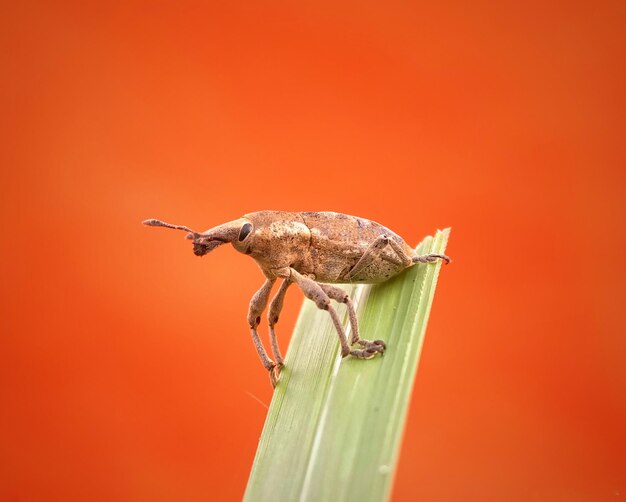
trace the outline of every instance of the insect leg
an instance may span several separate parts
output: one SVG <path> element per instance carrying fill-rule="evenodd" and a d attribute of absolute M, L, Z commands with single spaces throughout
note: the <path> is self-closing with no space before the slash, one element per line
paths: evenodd
<path fill-rule="evenodd" d="M 438 254 L 434 254 L 418 255 L 414 253 L 412 256 L 407 255 L 406 253 L 398 243 L 391 239 L 388 242 L 391 247 L 395 252 L 402 262 L 405 267 L 419 262 L 423 263 L 427 263 L 437 261 L 438 259 L 442 259 L 447 263 L 451 262 L 449 256 Z M 387 258 L 384 255 L 383 258 Z"/>
<path fill-rule="evenodd" d="M 434 262 L 440 259 L 446 262 L 446 264 L 449 264 L 451 260 L 447 255 L 435 254 L 428 254 L 424 255 L 416 255 L 411 258 L 413 263 L 419 263 L 417 262 L 426 263 Z"/>
<path fill-rule="evenodd" d="M 350 280 L 353 277 L 357 275 L 374 261 L 381 254 L 382 250 L 386 247 L 389 240 L 386 235 L 381 235 L 367 248 L 357 262 L 346 275 L 346 279 Z"/>
<path fill-rule="evenodd" d="M 261 315 L 265 308 L 275 279 L 267 279 L 261 288 L 255 293 L 250 302 L 248 314 L 248 322 L 253 342 L 263 366 L 269 371 L 270 381 L 275 388 L 278 377 L 278 373 L 277 364 L 269 358 L 257 332 L 257 328 L 261 319 Z"/>
<path fill-rule="evenodd" d="M 333 306 L 331 305 L 329 296 L 325 293 L 320 284 L 307 277 L 302 275 L 294 269 L 287 267 L 278 271 L 278 275 L 296 283 L 302 291 L 305 296 L 313 301 L 319 309 L 328 311 L 330 315 L 339 337 L 341 346 L 342 357 L 346 357 L 351 352 L 345 332 L 337 313 Z"/>
<path fill-rule="evenodd" d="M 351 328 L 351 345 L 358 344 L 365 348 L 362 350 L 358 350 L 359 354 L 354 354 L 355 350 L 351 350 L 351 354 L 363 358 L 369 358 L 378 353 L 384 353 L 386 347 L 384 341 L 380 340 L 371 341 L 360 338 L 359 334 L 357 317 L 352 300 L 348 294 L 342 288 L 328 284 L 320 284 L 320 286 L 329 297 L 339 302 L 346 304 L 348 311 Z"/>
<path fill-rule="evenodd" d="M 268 313 L 268 318 L 270 333 L 270 339 L 272 352 L 278 366 L 283 367 L 283 358 L 280 352 L 278 343 L 274 328 L 279 319 L 279 315 L 282 309 L 285 295 L 288 288 L 291 284 L 291 280 L 284 279 L 277 293 L 271 301 Z"/>
<path fill-rule="evenodd" d="M 359 338 L 358 329 L 358 323 L 353 303 L 349 295 L 344 290 L 339 287 L 328 284 L 324 284 L 318 283 L 322 289 L 330 298 L 335 300 L 338 302 L 346 304 L 348 311 L 351 328 L 351 337 L 350 344 L 354 344 L 358 342 Z"/>
<path fill-rule="evenodd" d="M 389 238 L 385 235 L 381 235 L 368 247 L 359 260 L 349 272 L 346 276 L 348 280 L 357 275 L 379 257 L 385 260 L 404 267 L 408 267 L 419 262 L 427 263 L 442 259 L 447 263 L 451 262 L 448 256 L 436 254 L 416 255 L 411 256 L 406 253 L 402 247 L 394 240 Z M 384 249 L 388 246 L 394 251 L 394 255 L 387 254 L 383 254 Z"/>
<path fill-rule="evenodd" d="M 292 268 L 282 270 L 281 277 L 288 273 L 290 278 L 300 287 L 306 297 L 314 301 L 319 308 L 328 311 L 330 315 L 339 337 L 341 346 L 342 357 L 349 355 L 363 359 L 369 359 L 384 351 L 384 342 L 381 346 L 375 342 L 369 342 L 363 341 L 367 346 L 363 349 L 351 349 L 348 343 L 347 337 L 344 330 L 338 315 L 335 309 L 330 303 L 330 297 L 324 289 L 325 285 L 320 284 L 307 277 L 302 275 Z M 343 296 L 347 296 L 344 291 Z M 356 322 L 356 315 L 354 319 Z"/>
<path fill-rule="evenodd" d="M 405 268 L 413 264 L 412 257 L 406 254 L 406 253 L 398 243 L 392 239 L 388 239 L 388 244 L 393 250 L 399 259 L 401 263 Z M 382 258 L 385 258 L 384 254 Z"/>

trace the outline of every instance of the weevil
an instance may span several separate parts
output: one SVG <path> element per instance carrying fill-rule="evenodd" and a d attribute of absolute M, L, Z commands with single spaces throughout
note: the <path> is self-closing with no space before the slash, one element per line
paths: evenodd
<path fill-rule="evenodd" d="M 256 261 L 265 277 L 265 282 L 250 300 L 247 319 L 253 343 L 264 367 L 269 372 L 271 384 L 275 387 L 284 361 L 279 348 L 275 330 L 287 290 L 291 284 L 296 284 L 307 298 L 311 299 L 319 309 L 328 311 L 339 337 L 342 357 L 351 356 L 361 359 L 370 359 L 385 352 L 386 346 L 383 340 L 370 341 L 360 338 L 356 313 L 350 296 L 335 283 L 381 283 L 418 263 L 430 263 L 442 260 L 449 264 L 449 257 L 441 254 L 418 255 L 401 237 L 379 223 L 366 219 L 335 212 L 288 212 L 268 210 L 250 213 L 238 219 L 219 225 L 201 233 L 196 232 L 185 226 L 166 223 L 155 219 L 144 220 L 144 225 L 164 227 L 187 231 L 187 238 L 193 241 L 193 253 L 202 257 L 225 243 L 231 243 L 236 250 L 250 256 Z M 272 287 L 279 278 L 282 282 L 269 307 L 268 314 L 270 345 L 274 360 L 269 357 L 260 339 L 257 329 L 267 305 Z M 349 342 L 336 310 L 331 304 L 331 299 L 346 305 L 351 327 L 351 336 Z"/>

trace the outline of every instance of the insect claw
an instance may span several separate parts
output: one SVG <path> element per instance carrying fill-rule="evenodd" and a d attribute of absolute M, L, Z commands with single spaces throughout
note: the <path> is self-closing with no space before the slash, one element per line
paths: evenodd
<path fill-rule="evenodd" d="M 381 354 L 381 357 L 384 353 L 386 348 L 385 343 L 381 340 L 370 341 L 361 339 L 356 342 L 364 348 L 362 349 L 354 349 L 350 351 L 350 354 L 355 357 L 361 359 L 370 359 L 374 358 L 377 354 Z"/>
<path fill-rule="evenodd" d="M 280 372 L 280 371 L 284 365 L 281 363 L 274 363 L 269 369 L 269 376 L 272 387 L 275 388 L 279 380 Z"/>

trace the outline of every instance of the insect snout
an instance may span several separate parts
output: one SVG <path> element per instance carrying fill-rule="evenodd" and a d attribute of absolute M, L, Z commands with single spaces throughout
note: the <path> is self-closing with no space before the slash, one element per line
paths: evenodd
<path fill-rule="evenodd" d="M 207 254 L 225 242 L 218 240 L 213 240 L 209 238 L 199 236 L 192 234 L 188 234 L 187 238 L 193 241 L 193 253 L 197 256 L 203 256 Z"/>

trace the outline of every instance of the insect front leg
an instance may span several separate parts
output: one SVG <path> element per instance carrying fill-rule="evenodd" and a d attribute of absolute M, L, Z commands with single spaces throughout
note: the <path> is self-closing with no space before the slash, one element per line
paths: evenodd
<path fill-rule="evenodd" d="M 360 358 L 369 359 L 373 357 L 378 353 L 384 354 L 386 346 L 383 340 L 376 340 L 372 341 L 361 339 L 359 335 L 358 322 L 353 302 L 349 295 L 342 289 L 336 286 L 325 284 L 320 284 L 320 286 L 329 297 L 347 306 L 351 328 L 351 345 L 358 344 L 365 348 L 363 349 L 351 349 L 351 355 Z"/>
<path fill-rule="evenodd" d="M 248 314 L 248 322 L 253 342 L 263 366 L 269 371 L 270 380 L 274 388 L 278 378 L 278 372 L 280 368 L 277 368 L 277 364 L 269 358 L 257 332 L 257 328 L 260 323 L 262 312 L 265 310 L 271 289 L 276 279 L 267 279 L 261 288 L 255 293 L 250 302 Z"/>
<path fill-rule="evenodd" d="M 284 364 L 283 358 L 280 352 L 277 339 L 274 328 L 279 319 L 279 315 L 282 309 L 285 296 L 288 288 L 291 284 L 291 280 L 284 279 L 278 291 L 270 303 L 268 314 L 268 320 L 270 332 L 270 339 L 272 352 L 279 368 L 281 368 Z"/>

